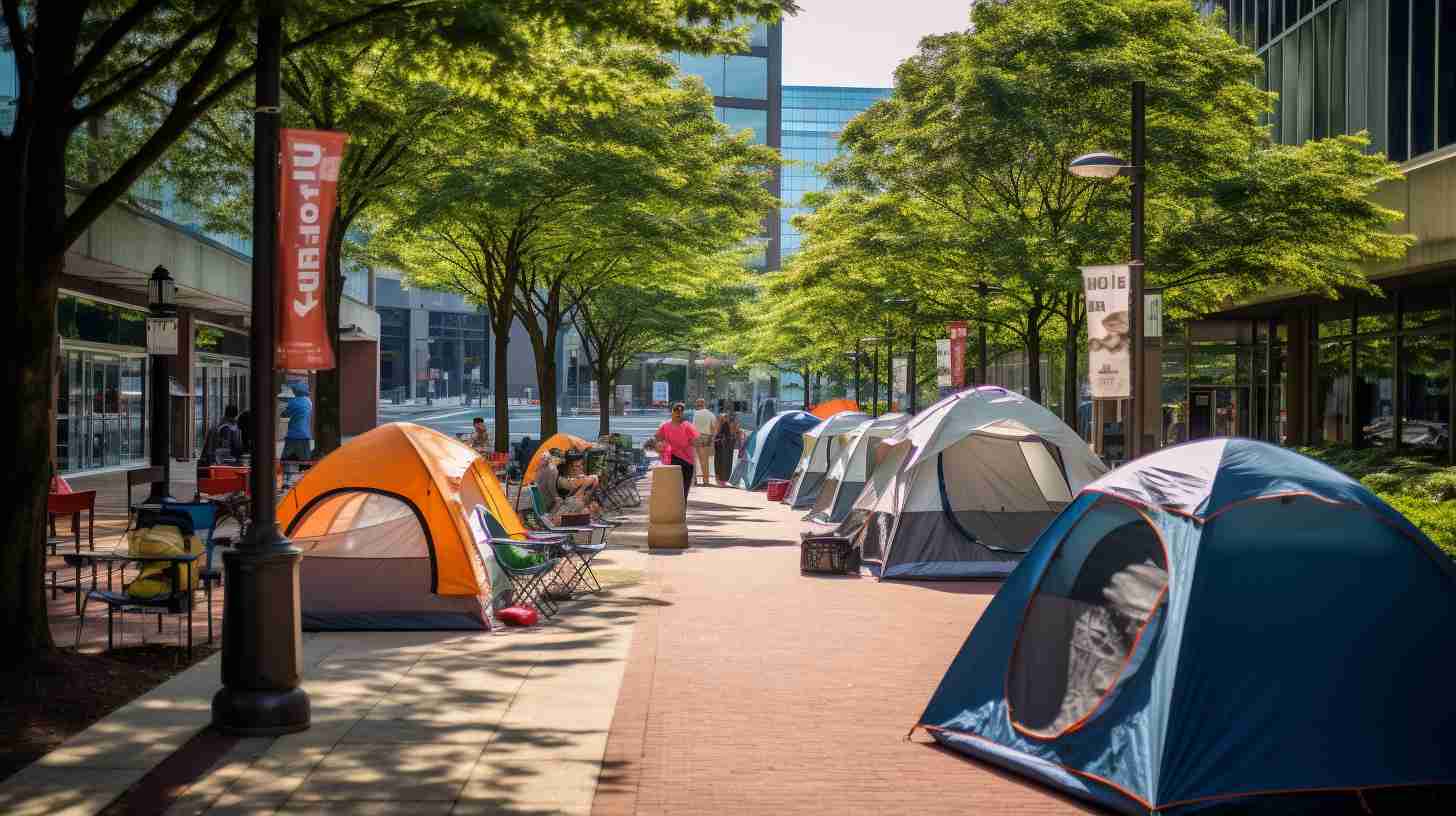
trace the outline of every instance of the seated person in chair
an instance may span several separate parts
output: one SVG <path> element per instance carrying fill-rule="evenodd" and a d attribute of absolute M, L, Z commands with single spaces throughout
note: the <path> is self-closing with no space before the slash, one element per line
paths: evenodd
<path fill-rule="evenodd" d="M 598 515 L 602 509 L 594 494 L 599 489 L 599 478 L 594 475 L 587 475 L 583 472 L 585 456 L 581 451 L 568 451 L 559 461 L 555 450 L 538 473 L 537 483 L 548 503 L 547 522 L 554 526 L 560 525 L 565 516 L 585 514 Z M 565 460 L 563 464 L 557 470 L 557 462 Z M 546 488 L 554 483 L 555 490 Z"/>

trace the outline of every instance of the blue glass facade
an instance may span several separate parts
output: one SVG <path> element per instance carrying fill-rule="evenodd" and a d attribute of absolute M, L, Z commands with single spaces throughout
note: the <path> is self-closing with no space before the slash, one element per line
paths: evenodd
<path fill-rule="evenodd" d="M 750 32 L 748 53 L 704 56 L 673 52 L 667 56 L 683 73 L 700 78 L 713 95 L 717 117 L 734 131 L 751 130 L 757 143 L 781 148 L 780 123 L 782 41 L 781 26 L 755 23 Z M 762 269 L 778 269 L 780 257 L 780 215 L 773 211 L 766 217 L 760 237 L 764 250 L 749 262 L 752 267 Z M 770 189 L 778 190 L 782 179 L 776 178 Z"/>
<path fill-rule="evenodd" d="M 839 154 L 839 134 L 852 118 L 892 92 L 891 88 L 863 88 L 808 86 L 788 86 L 782 89 L 782 154 L 788 163 L 783 171 L 780 197 L 784 204 L 780 217 L 783 256 L 787 257 L 799 249 L 801 236 L 791 223 L 792 217 L 811 211 L 801 205 L 804 193 L 825 190 L 827 182 L 819 167 Z"/>

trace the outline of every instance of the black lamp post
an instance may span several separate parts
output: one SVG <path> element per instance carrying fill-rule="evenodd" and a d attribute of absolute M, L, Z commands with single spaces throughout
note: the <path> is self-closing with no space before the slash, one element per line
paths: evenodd
<path fill-rule="evenodd" d="M 874 345 L 874 351 L 871 368 L 872 378 L 871 388 L 872 394 L 872 416 L 879 417 L 879 337 L 864 337 L 859 342 Z"/>
<path fill-rule="evenodd" d="M 222 686 L 212 700 L 213 725 L 225 733 L 247 736 L 270 736 L 306 730 L 310 723 L 310 700 L 300 685 L 302 670 L 301 614 L 298 577 L 301 554 L 280 532 L 276 524 L 275 480 L 277 404 L 275 268 L 279 190 L 280 65 L 282 36 L 282 10 L 278 0 L 261 3 L 258 24 L 255 125 L 253 233 L 255 240 L 252 262 L 251 408 L 255 446 L 250 477 L 252 518 L 249 532 L 237 549 L 225 551 Z"/>
<path fill-rule="evenodd" d="M 1132 156 L 1129 162 L 1109 153 L 1092 153 L 1074 159 L 1068 169 L 1072 174 L 1088 178 L 1109 179 L 1119 176 L 1131 177 L 1131 260 L 1129 264 L 1129 319 L 1130 323 L 1129 414 L 1126 424 L 1126 454 L 1129 459 L 1138 457 L 1142 447 L 1139 390 L 1142 384 L 1144 241 L 1144 208 L 1146 164 L 1145 149 L 1145 82 L 1133 81 L 1131 97 L 1131 130 Z"/>
<path fill-rule="evenodd" d="M 171 424 L 169 415 L 170 397 L 170 363 L 177 350 L 173 348 L 151 353 L 151 377 L 150 390 L 152 395 L 151 428 L 149 436 L 151 465 L 162 468 L 161 479 L 152 483 L 147 503 L 159 505 L 170 496 Z M 175 344 L 177 336 L 176 285 L 166 267 L 158 264 L 148 282 L 149 314 L 152 320 L 168 323 L 170 336 Z"/>
<path fill-rule="evenodd" d="M 854 368 L 854 398 L 858 407 L 860 405 L 861 389 L 860 366 L 862 353 L 860 350 L 860 344 L 857 340 L 855 351 L 847 352 L 845 355 L 853 360 Z"/>

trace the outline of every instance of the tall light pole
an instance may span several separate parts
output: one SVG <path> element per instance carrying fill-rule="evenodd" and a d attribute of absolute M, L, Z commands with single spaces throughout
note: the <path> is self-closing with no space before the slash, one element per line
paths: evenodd
<path fill-rule="evenodd" d="M 311 718 L 309 697 L 300 685 L 302 670 L 301 615 L 299 592 L 300 551 L 281 535 L 276 522 L 275 477 L 277 405 L 276 344 L 277 224 L 279 188 L 280 63 L 282 46 L 282 6 L 278 0 L 265 0 L 259 9 L 255 120 L 251 366 L 250 400 L 255 444 L 250 477 L 252 518 L 249 532 L 238 548 L 224 552 L 225 603 L 222 639 L 222 687 L 212 699 L 212 724 L 225 733 L 246 736 L 270 736 L 307 730 Z"/>
<path fill-rule="evenodd" d="M 916 403 L 914 375 L 915 368 L 916 334 L 914 322 L 914 304 L 912 300 L 907 298 L 889 298 L 884 301 L 885 305 L 891 307 L 909 306 L 911 311 L 911 325 L 909 357 L 907 363 L 907 412 L 914 415 L 916 407 Z M 893 355 L 891 364 L 891 393 L 893 397 L 894 380 L 893 373 Z"/>
<path fill-rule="evenodd" d="M 872 416 L 879 417 L 879 346 L 880 338 L 874 337 L 861 338 L 861 343 L 872 344 L 874 348 L 871 370 L 872 376 Z"/>
<path fill-rule="evenodd" d="M 1119 176 L 1131 177 L 1131 259 L 1129 265 L 1129 319 L 1130 323 L 1129 414 L 1126 424 L 1126 454 L 1128 459 L 1137 458 L 1142 448 L 1139 389 L 1142 385 L 1144 242 L 1144 208 L 1146 165 L 1145 144 L 1145 83 L 1141 80 L 1132 82 L 1131 105 L 1131 140 L 1132 154 L 1130 163 L 1109 153 L 1093 153 L 1076 158 L 1069 167 L 1069 172 L 1080 177 L 1110 179 Z"/>
<path fill-rule="evenodd" d="M 861 390 L 860 365 L 862 353 L 860 350 L 860 342 L 857 340 L 855 350 L 851 352 L 847 352 L 846 356 L 852 358 L 854 365 L 854 398 L 858 409 L 860 404 Z"/>
<path fill-rule="evenodd" d="M 150 389 L 152 396 L 149 442 L 151 450 L 150 463 L 163 469 L 161 479 L 152 483 L 147 503 L 160 506 L 163 501 L 170 498 L 171 424 L 169 415 L 170 397 L 170 360 L 177 352 L 177 319 L 175 283 L 165 266 L 158 265 L 148 281 L 149 313 L 152 320 L 162 324 L 165 332 L 170 334 L 173 342 L 169 349 L 159 349 L 151 355 L 151 378 Z"/>
<path fill-rule="evenodd" d="M 981 303 L 982 318 L 978 321 L 978 385 L 989 384 L 988 372 L 987 341 L 988 332 L 986 318 L 986 301 L 989 291 L 988 284 L 981 282 L 977 284 L 978 293 Z"/>

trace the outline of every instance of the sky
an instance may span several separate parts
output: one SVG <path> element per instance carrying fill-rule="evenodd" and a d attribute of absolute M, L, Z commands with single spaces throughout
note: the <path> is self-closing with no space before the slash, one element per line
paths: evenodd
<path fill-rule="evenodd" d="M 921 36 L 968 28 L 970 0 L 799 0 L 800 14 L 783 18 L 783 84 L 788 85 L 824 85 L 848 87 L 891 87 L 895 66 L 915 52 Z"/>

